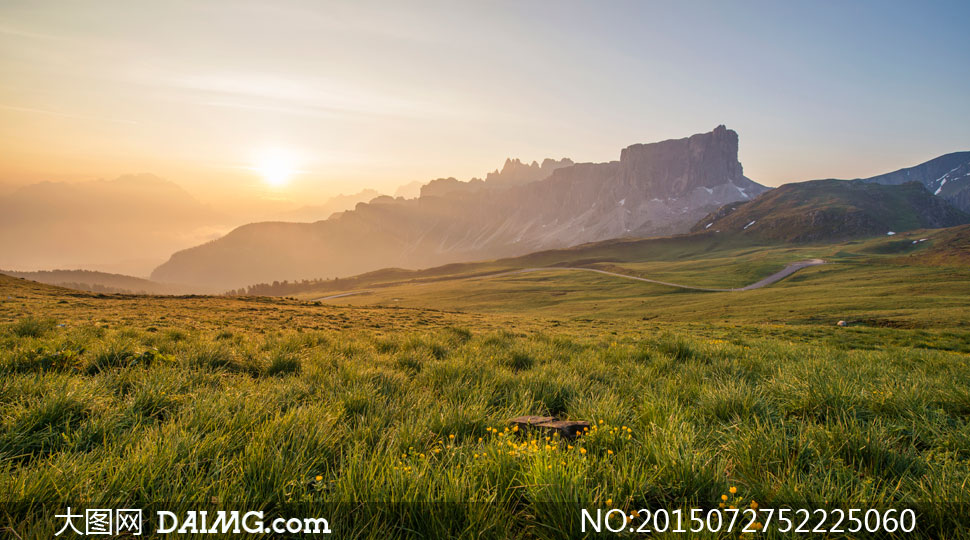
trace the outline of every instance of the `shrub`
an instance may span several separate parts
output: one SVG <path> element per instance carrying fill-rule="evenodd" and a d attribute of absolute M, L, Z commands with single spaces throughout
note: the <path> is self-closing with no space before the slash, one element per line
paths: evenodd
<path fill-rule="evenodd" d="M 295 353 L 279 350 L 272 357 L 269 365 L 266 370 L 266 375 L 271 376 L 285 375 L 292 374 L 296 374 L 300 372 L 302 364 L 300 357 Z"/>
<path fill-rule="evenodd" d="M 45 347 L 40 347 L 35 349 L 23 350 L 15 352 L 12 359 L 4 366 L 5 370 L 13 373 L 36 372 L 66 372 L 78 368 L 82 361 L 83 348 L 68 348 L 49 349 Z"/>
<path fill-rule="evenodd" d="M 515 372 L 531 369 L 535 365 L 535 360 L 532 355 L 527 352 L 519 350 L 511 352 L 505 360 L 504 364 Z"/>
<path fill-rule="evenodd" d="M 23 338 L 33 338 L 42 337 L 53 329 L 56 325 L 56 321 L 52 319 L 44 319 L 32 317 L 26 317 L 10 325 L 10 330 L 15 336 Z"/>
<path fill-rule="evenodd" d="M 112 368 L 123 368 L 128 367 L 136 361 L 137 355 L 132 349 L 130 343 L 126 342 L 110 342 L 99 349 L 89 363 L 86 370 L 88 374 L 92 375 Z"/>

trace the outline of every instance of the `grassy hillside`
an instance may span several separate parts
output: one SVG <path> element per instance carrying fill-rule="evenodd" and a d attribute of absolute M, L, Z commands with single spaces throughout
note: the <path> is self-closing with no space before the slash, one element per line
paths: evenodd
<path fill-rule="evenodd" d="M 40 507 L 34 501 L 104 501 L 149 508 L 163 500 L 165 509 L 260 508 L 273 515 L 329 517 L 336 535 L 372 538 L 577 538 L 577 508 L 716 507 L 723 494 L 733 506 L 917 507 L 920 538 L 958 538 L 967 530 L 970 500 L 970 333 L 967 322 L 970 276 L 964 266 L 904 265 L 905 257 L 932 249 L 935 238 L 884 254 L 887 240 L 793 250 L 733 248 L 714 258 L 712 276 L 702 276 L 700 255 L 684 247 L 676 260 L 640 261 L 642 271 L 665 268 L 675 279 L 742 280 L 752 267 L 772 267 L 814 253 L 838 258 L 831 264 L 805 270 L 774 286 L 744 293 L 694 293 L 565 270 L 397 286 L 431 291 L 410 297 L 425 308 L 336 306 L 309 301 L 246 297 L 151 297 L 86 294 L 0 276 L 0 485 L 11 501 L 5 526 L 22 538 L 51 538 L 63 505 Z M 575 442 L 505 431 L 509 417 L 542 413 L 591 421 L 595 428 Z M 832 323 L 859 306 L 876 315 L 840 329 Z"/>
<path fill-rule="evenodd" d="M 349 290 L 308 293 L 300 297 L 314 299 L 345 293 L 357 294 L 323 300 L 328 303 L 366 306 L 431 307 L 463 312 L 500 314 L 537 313 L 559 320 L 578 320 L 590 318 L 645 319 L 656 322 L 712 322 L 746 324 L 833 324 L 841 319 L 878 326 L 928 327 L 970 324 L 970 316 L 965 299 L 970 292 L 970 270 L 959 258 L 970 235 L 970 227 L 925 231 L 919 230 L 893 236 L 831 244 L 781 244 L 756 246 L 713 234 L 655 241 L 629 242 L 643 251 L 622 249 L 628 243 L 603 244 L 577 250 L 550 252 L 525 261 L 520 259 L 489 263 L 490 274 L 478 266 L 432 280 L 375 282 Z M 716 293 L 686 290 L 568 269 L 555 269 L 559 266 L 582 266 L 698 287 L 734 288 L 753 283 L 794 261 L 823 258 L 828 264 L 806 269 L 767 288 L 752 291 Z M 522 268 L 543 268 L 536 271 L 513 273 Z"/>
<path fill-rule="evenodd" d="M 970 216 L 952 206 L 942 199 L 935 197 L 920 184 L 884 185 L 858 181 L 818 180 L 784 185 L 760 196 L 752 201 L 728 205 L 701 220 L 694 226 L 693 231 L 712 230 L 727 234 L 736 234 L 774 241 L 800 242 L 839 241 L 924 228 L 952 227 L 970 222 Z"/>
<path fill-rule="evenodd" d="M 657 261 L 668 261 L 688 259 L 696 260 L 709 258 L 716 253 L 726 253 L 741 248 L 757 249 L 769 244 L 756 239 L 740 238 L 725 235 L 701 234 L 648 238 L 623 238 L 585 244 L 574 247 L 541 251 L 522 256 L 493 260 L 451 264 L 417 270 L 388 268 L 345 278 L 316 280 L 253 285 L 247 288 L 250 294 L 281 296 L 291 295 L 320 296 L 330 291 L 344 291 L 372 287 L 382 287 L 407 283 L 424 283 L 450 280 L 461 277 L 480 277 L 525 268 L 552 266 L 590 266 L 602 263 Z"/>

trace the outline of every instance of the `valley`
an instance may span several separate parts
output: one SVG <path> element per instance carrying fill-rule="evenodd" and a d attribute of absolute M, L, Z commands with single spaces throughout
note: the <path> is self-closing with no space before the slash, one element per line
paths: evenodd
<path fill-rule="evenodd" d="M 919 538 L 952 537 L 966 526 L 968 468 L 970 359 L 970 269 L 936 258 L 967 239 L 966 227 L 823 245 L 758 245 L 709 237 L 621 241 L 418 273 L 410 279 L 368 281 L 369 293 L 327 299 L 230 296 L 147 296 L 86 293 L 0 276 L 0 371 L 3 375 L 0 487 L 24 501 L 50 500 L 62 493 L 150 508 L 161 500 L 169 511 L 240 505 L 278 515 L 326 514 L 337 532 L 372 522 L 366 537 L 413 535 L 459 538 L 466 527 L 493 538 L 560 538 L 574 531 L 578 507 L 638 509 L 659 500 L 709 508 L 734 486 L 739 505 L 889 505 L 918 509 Z M 827 260 L 757 290 L 714 292 L 683 289 L 555 266 L 593 260 L 586 267 L 713 287 L 739 287 L 796 261 L 815 257 Z M 595 430 L 574 441 L 539 441 L 507 431 L 507 419 L 529 413 L 592 421 Z M 14 507 L 10 528 L 48 538 L 54 507 Z"/>

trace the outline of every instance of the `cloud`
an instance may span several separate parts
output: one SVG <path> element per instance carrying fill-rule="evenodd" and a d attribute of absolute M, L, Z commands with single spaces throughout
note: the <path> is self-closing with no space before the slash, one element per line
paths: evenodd
<path fill-rule="evenodd" d="M 326 118 L 341 115 L 365 115 L 420 118 L 420 117 L 475 118 L 486 119 L 494 116 L 480 113 L 465 106 L 452 105 L 438 101 L 411 99 L 346 83 L 309 78 L 291 78 L 256 72 L 238 73 L 166 74 L 158 70 L 140 75 L 144 84 L 162 85 L 182 93 L 172 97 L 199 105 L 279 113 L 297 116 Z"/>
<path fill-rule="evenodd" d="M 33 114 L 39 114 L 57 117 L 65 118 L 111 122 L 129 124 L 137 124 L 136 121 L 124 119 L 68 113 L 35 108 L 0 104 L 0 109 Z"/>

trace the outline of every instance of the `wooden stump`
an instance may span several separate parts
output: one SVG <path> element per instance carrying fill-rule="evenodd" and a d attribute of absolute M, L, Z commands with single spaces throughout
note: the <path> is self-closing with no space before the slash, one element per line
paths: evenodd
<path fill-rule="evenodd" d="M 553 417 L 539 416 L 519 416 L 521 417 L 514 418 L 509 421 L 510 425 L 517 426 L 521 429 L 533 428 L 542 423 L 551 422 L 557 420 Z"/>
<path fill-rule="evenodd" d="M 590 428 L 590 423 L 585 421 L 553 421 L 540 424 L 537 426 L 541 429 L 557 433 L 562 437 L 568 439 L 574 438 L 579 434 L 586 431 Z"/>

